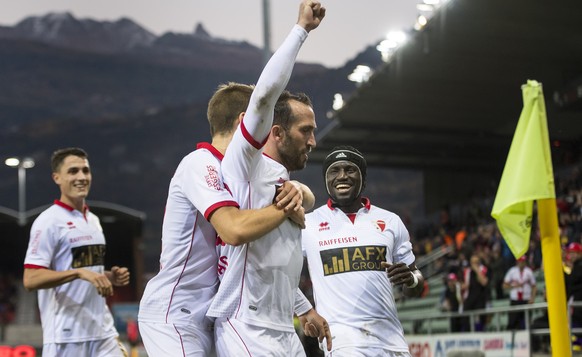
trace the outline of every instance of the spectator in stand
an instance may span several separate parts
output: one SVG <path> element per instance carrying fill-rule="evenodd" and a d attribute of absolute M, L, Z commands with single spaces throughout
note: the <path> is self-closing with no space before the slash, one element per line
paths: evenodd
<path fill-rule="evenodd" d="M 489 290 L 489 279 L 487 275 L 487 270 L 486 266 L 482 264 L 479 255 L 473 254 L 470 259 L 470 265 L 464 269 L 463 276 L 464 274 L 462 287 L 464 292 L 464 298 L 463 307 L 465 312 L 468 311 L 484 309 L 490 295 Z M 480 315 L 475 317 L 475 325 L 474 327 L 476 331 L 484 331 L 486 322 L 485 319 L 486 315 Z M 463 321 L 463 331 L 470 331 L 471 329 L 468 316 Z"/>
<path fill-rule="evenodd" d="M 571 269 L 570 273 L 566 275 L 566 289 L 568 301 L 582 302 L 582 244 L 574 242 L 568 245 L 566 249 L 571 262 Z M 582 308 L 574 308 L 571 319 L 572 325 L 574 327 L 582 327 Z"/>
<path fill-rule="evenodd" d="M 443 296 L 441 304 L 441 310 L 448 312 L 463 312 L 463 301 L 461 284 L 458 279 L 457 275 L 454 273 L 449 273 L 446 278 L 446 287 Z M 462 332 L 462 322 L 463 322 L 461 317 L 452 317 L 450 320 L 450 332 Z"/>
<path fill-rule="evenodd" d="M 501 248 L 500 244 L 495 244 L 492 249 L 492 254 L 489 267 L 491 272 L 491 286 L 492 290 L 495 294 L 495 299 L 502 299 L 506 297 L 506 295 L 503 289 L 503 282 L 506 272 L 505 262 L 501 256 Z"/>
<path fill-rule="evenodd" d="M 525 255 L 516 260 L 516 265 L 508 270 L 504 278 L 503 285 L 505 289 L 510 289 L 510 306 L 531 304 L 534 303 L 537 290 L 535 277 L 533 272 L 527 265 L 526 255 Z M 525 329 L 525 313 L 521 311 L 519 312 L 513 312 L 509 313 L 507 330 Z"/>

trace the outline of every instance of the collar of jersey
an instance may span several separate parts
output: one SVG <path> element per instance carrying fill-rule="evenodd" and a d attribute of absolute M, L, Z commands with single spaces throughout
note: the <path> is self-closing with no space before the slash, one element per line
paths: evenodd
<path fill-rule="evenodd" d="M 197 149 L 206 149 L 212 153 L 218 160 L 222 161 L 224 156 L 221 152 L 209 143 L 207 142 L 202 142 L 197 144 Z"/>
<path fill-rule="evenodd" d="M 363 197 L 361 198 L 363 206 L 363 207 L 368 210 L 370 210 L 371 204 L 369 198 L 365 197 Z M 327 204 L 328 208 L 332 210 L 333 210 L 336 208 L 331 199 L 328 199 Z"/>
<path fill-rule="evenodd" d="M 54 204 L 66 209 L 71 212 L 75 210 L 76 209 L 72 207 L 63 202 L 58 199 L 54 199 Z M 84 214 L 88 211 L 89 207 L 85 204 L 85 205 L 83 209 L 83 214 Z"/>

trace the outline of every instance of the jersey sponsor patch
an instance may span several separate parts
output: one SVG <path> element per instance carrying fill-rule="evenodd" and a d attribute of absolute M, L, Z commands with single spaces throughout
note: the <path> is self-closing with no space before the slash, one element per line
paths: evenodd
<path fill-rule="evenodd" d="M 374 270 L 379 271 L 383 270 L 380 263 L 386 260 L 386 246 L 357 246 L 353 247 L 349 247 L 324 250 L 319 253 L 322 261 L 324 276 L 348 272 Z"/>
<path fill-rule="evenodd" d="M 220 184 L 221 181 L 219 176 L 218 171 L 214 165 L 208 165 L 206 166 L 208 174 L 204 176 L 207 183 L 210 188 L 214 188 L 219 192 L 222 188 Z"/>
<path fill-rule="evenodd" d="M 72 265 L 73 268 L 79 268 L 91 266 L 104 265 L 104 259 L 106 247 L 103 243 L 98 245 L 88 245 L 76 247 L 71 248 L 73 258 Z"/>

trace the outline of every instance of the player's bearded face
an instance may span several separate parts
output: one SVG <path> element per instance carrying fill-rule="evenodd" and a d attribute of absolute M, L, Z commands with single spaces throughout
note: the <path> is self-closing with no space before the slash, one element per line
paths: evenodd
<path fill-rule="evenodd" d="M 315 124 L 314 116 L 310 116 L 299 120 L 288 129 L 284 129 L 283 137 L 278 147 L 278 153 L 283 165 L 290 171 L 296 171 L 305 168 L 308 159 L 308 155 L 312 149 L 316 145 L 314 136 Z"/>

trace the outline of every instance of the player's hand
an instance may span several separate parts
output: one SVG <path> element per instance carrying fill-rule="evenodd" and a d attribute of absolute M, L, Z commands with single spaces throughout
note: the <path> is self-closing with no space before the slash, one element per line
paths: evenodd
<path fill-rule="evenodd" d="M 303 207 L 301 207 L 296 211 L 294 210 L 289 212 L 288 218 L 295 223 L 302 229 L 305 229 L 305 211 Z"/>
<path fill-rule="evenodd" d="M 289 213 L 292 211 L 299 211 L 302 206 L 303 202 L 303 193 L 299 184 L 295 181 L 285 181 L 282 186 L 278 187 L 276 196 L 275 201 L 277 208 L 282 209 Z"/>
<path fill-rule="evenodd" d="M 332 346 L 332 338 L 328 323 L 325 318 L 320 315 L 312 307 L 306 314 L 299 316 L 300 322 L 306 336 L 318 338 L 318 342 L 322 343 L 324 339 L 326 340 L 327 350 L 331 352 Z"/>
<path fill-rule="evenodd" d="M 100 295 L 104 297 L 113 296 L 113 286 L 108 278 L 105 274 L 101 274 L 85 269 L 77 269 L 80 279 L 90 282 L 97 290 Z"/>
<path fill-rule="evenodd" d="M 299 25 L 305 29 L 308 32 L 318 27 L 325 16 L 326 10 L 318 1 L 314 0 L 303 0 L 300 6 L 299 15 L 297 23 Z"/>
<path fill-rule="evenodd" d="M 111 271 L 111 283 L 116 286 L 124 286 L 129 284 L 130 278 L 130 274 L 129 270 L 125 267 L 112 266 Z"/>
<path fill-rule="evenodd" d="M 390 281 L 394 286 L 403 284 L 408 285 L 412 285 L 414 282 L 414 277 L 412 272 L 408 266 L 404 263 L 400 262 L 395 264 L 390 264 L 386 262 L 381 262 L 381 267 L 386 269 Z"/>

